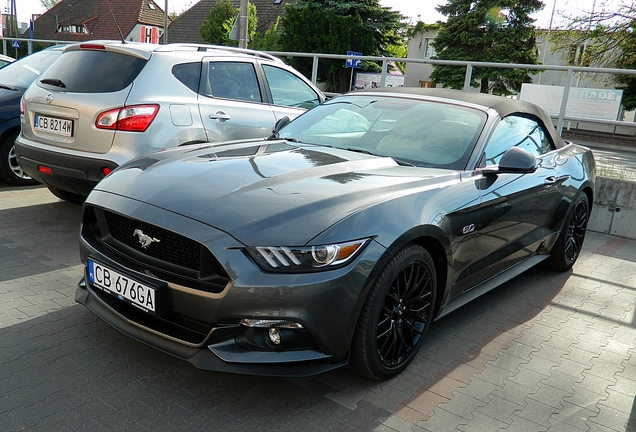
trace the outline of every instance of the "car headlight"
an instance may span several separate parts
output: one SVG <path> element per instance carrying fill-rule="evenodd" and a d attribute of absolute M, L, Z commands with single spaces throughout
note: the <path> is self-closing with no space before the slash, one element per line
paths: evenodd
<path fill-rule="evenodd" d="M 321 245 L 316 246 L 300 247 L 268 246 L 270 247 L 249 247 L 246 249 L 250 256 L 266 271 L 279 272 L 305 272 L 329 269 L 347 264 L 360 252 L 369 241 L 369 239 L 363 239 L 344 243 Z"/>

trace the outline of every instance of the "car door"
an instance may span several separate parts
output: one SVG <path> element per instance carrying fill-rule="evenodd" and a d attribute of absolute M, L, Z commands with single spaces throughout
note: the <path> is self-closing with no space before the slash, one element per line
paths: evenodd
<path fill-rule="evenodd" d="M 467 275 L 460 288 L 465 290 L 518 263 L 533 254 L 545 244 L 546 238 L 551 232 L 549 226 L 560 200 L 562 183 L 555 159 L 557 153 L 554 145 L 540 122 L 532 118 L 512 114 L 499 122 L 485 147 L 482 162 L 483 166 L 498 164 L 505 151 L 514 146 L 526 150 L 537 158 L 537 168 L 535 172 L 522 174 L 514 173 L 503 173 L 481 177 L 477 185 L 481 194 L 477 234 L 474 238 L 472 245 L 479 253 L 479 258 L 468 268 Z"/>
<path fill-rule="evenodd" d="M 272 102 L 272 108 L 277 120 L 285 116 L 293 119 L 307 110 L 312 108 L 321 102 L 321 98 L 314 88 L 306 80 L 286 69 L 272 65 L 261 64 Z"/>
<path fill-rule="evenodd" d="M 254 63 L 249 61 L 225 60 L 220 60 L 216 58 L 203 58 L 201 83 L 198 97 L 200 113 L 209 142 L 218 142 L 228 140 L 265 137 L 270 134 L 276 121 L 272 107 L 267 103 L 257 76 Z"/>

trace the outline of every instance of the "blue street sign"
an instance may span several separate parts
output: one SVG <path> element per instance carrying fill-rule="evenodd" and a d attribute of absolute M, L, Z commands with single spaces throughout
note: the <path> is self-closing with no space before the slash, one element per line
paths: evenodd
<path fill-rule="evenodd" d="M 13 41 L 12 42 L 12 47 L 16 49 L 20 48 L 20 42 L 16 40 L 15 40 Z"/>
<path fill-rule="evenodd" d="M 346 67 L 356 68 L 360 68 L 361 66 L 360 67 L 361 60 L 356 60 L 352 58 L 348 58 L 346 61 Z M 346 56 L 362 56 L 362 53 L 350 51 L 348 51 Z"/>

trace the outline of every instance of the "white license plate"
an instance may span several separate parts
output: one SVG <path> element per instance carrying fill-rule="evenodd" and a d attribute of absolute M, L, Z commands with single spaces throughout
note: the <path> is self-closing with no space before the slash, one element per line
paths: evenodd
<path fill-rule="evenodd" d="M 52 117 L 43 116 L 35 115 L 34 120 L 34 129 L 37 131 L 42 131 L 68 137 L 72 137 L 73 125 L 73 120 L 60 119 Z"/>
<path fill-rule="evenodd" d="M 151 314 L 155 315 L 157 306 L 156 301 L 156 289 L 134 280 L 121 274 L 114 270 L 92 260 L 88 260 L 87 264 L 88 272 L 88 277 L 94 286 L 109 294 L 116 296 L 121 300 Z"/>

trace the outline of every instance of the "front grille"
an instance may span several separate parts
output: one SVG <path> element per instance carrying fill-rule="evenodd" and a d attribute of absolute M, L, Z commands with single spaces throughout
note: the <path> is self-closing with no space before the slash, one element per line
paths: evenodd
<path fill-rule="evenodd" d="M 109 233 L 114 239 L 141 253 L 168 263 L 193 270 L 199 271 L 201 264 L 201 244 L 175 233 L 147 223 L 122 216 L 108 211 L 104 211 Z M 146 248 L 142 247 L 139 236 L 133 234 L 139 229 L 143 234 L 160 241 L 151 244 Z"/>

